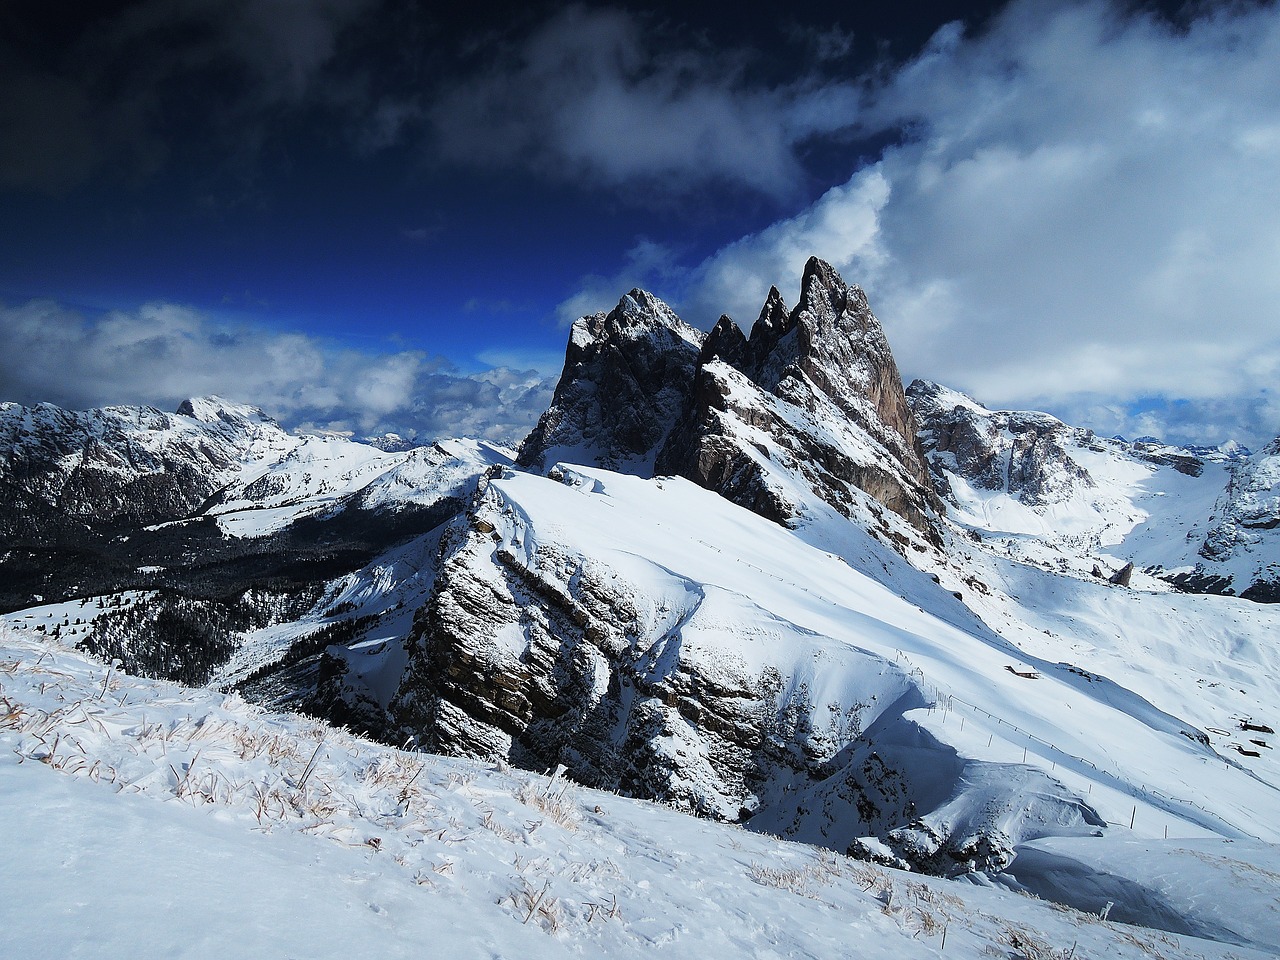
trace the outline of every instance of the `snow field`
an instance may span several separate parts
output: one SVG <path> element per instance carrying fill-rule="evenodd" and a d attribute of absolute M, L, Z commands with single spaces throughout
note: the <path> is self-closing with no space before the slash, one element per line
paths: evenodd
<path fill-rule="evenodd" d="M 269 715 L 233 697 L 125 676 L 59 645 L 3 630 L 0 640 L 0 802 L 6 870 L 0 873 L 0 954 L 17 957 L 131 956 L 136 957 L 422 955 L 473 957 L 639 956 L 659 947 L 669 956 L 950 956 L 1089 957 L 1262 956 L 1253 949 L 1129 928 L 1018 895 L 915 877 L 574 786 L 557 778 L 387 749 L 301 717 Z"/>
<path fill-rule="evenodd" d="M 788 531 L 678 478 L 649 481 L 582 467 L 563 467 L 566 483 L 514 472 L 492 482 L 486 508 L 505 549 L 535 569 L 542 555 L 583 558 L 616 583 L 632 604 L 685 611 L 675 624 L 662 621 L 645 636 L 677 638 L 681 658 L 746 677 L 776 666 L 793 690 L 804 684 L 815 706 L 866 703 L 866 727 L 914 688 L 924 704 L 953 705 L 966 724 L 927 722 L 919 710 L 908 715 L 961 758 L 1001 764 L 1010 772 L 1028 764 L 1065 783 L 1090 806 L 1094 792 L 1107 821 L 1158 835 L 1168 826 L 1173 836 L 1280 837 L 1280 789 L 1197 740 L 1202 731 L 1182 712 L 1200 692 L 1180 668 L 1184 658 L 1164 646 L 1129 664 L 1118 684 L 1097 670 L 1050 660 L 1042 644 L 1022 649 L 1010 640 L 1034 640 L 1031 628 L 1003 637 L 975 618 L 962 626 L 954 611 L 935 616 L 951 598 L 921 573 L 886 567 L 885 584 L 801 540 L 810 530 Z M 1029 597 L 1026 609 L 990 604 L 1035 623 L 1034 610 L 1084 610 L 1097 598 L 1102 616 L 1139 636 L 1158 635 L 1147 615 L 1192 635 L 1205 621 L 1179 621 L 1174 609 L 1222 599 L 1168 595 L 1141 596 L 1009 564 L 992 572 L 1066 595 Z M 1241 661 L 1253 670 L 1274 658 L 1254 633 Z M 1126 684 L 1137 668 L 1162 676 L 1149 699 Z M 1032 835 L 1041 816 L 1049 833 L 1061 831 L 1047 810 L 1031 809 L 1022 836 Z M 926 752 L 905 772 L 915 782 L 933 778 Z M 1185 656 L 1206 667 L 1214 652 L 1200 649 Z M 1188 636 L 1176 636 L 1172 647 L 1194 647 Z M 514 632 L 507 642 L 519 647 L 523 639 Z M 829 535 L 824 546 L 842 549 Z"/>

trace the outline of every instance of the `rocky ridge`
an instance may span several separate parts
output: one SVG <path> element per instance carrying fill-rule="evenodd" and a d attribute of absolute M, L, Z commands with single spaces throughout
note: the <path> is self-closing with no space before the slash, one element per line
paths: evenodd
<path fill-rule="evenodd" d="M 564 467 L 555 480 L 495 469 L 466 513 L 446 531 L 432 597 L 416 617 L 405 674 L 391 707 L 393 740 L 411 738 L 430 751 L 504 761 L 535 770 L 563 765 L 581 783 L 670 803 L 694 813 L 946 875 L 1000 868 L 1011 859 L 1013 844 L 1046 831 L 1036 818 L 1050 818 L 1052 834 L 1085 834 L 1102 822 L 1088 806 L 1041 771 L 1006 772 L 1004 781 L 924 731 L 906 714 L 927 706 L 932 696 L 889 651 L 929 617 L 832 556 L 804 545 L 783 529 L 676 479 L 644 481 L 592 469 Z M 974 781 L 983 781 L 982 815 L 953 813 Z M 835 606 L 831 614 L 792 620 L 814 595 Z M 805 584 L 768 572 L 761 563 L 807 572 Z M 841 599 L 865 590 L 876 598 L 865 608 Z"/>
<path fill-rule="evenodd" d="M 1280 525 L 1280 441 L 1253 455 L 1233 443 L 1217 448 L 1176 448 L 1149 437 L 1133 441 L 1101 437 L 1037 411 L 991 411 L 969 397 L 934 383 L 916 380 L 906 391 L 920 424 L 920 435 L 938 493 L 949 503 L 953 518 L 990 538 L 1032 534 L 1046 548 L 1063 554 L 1055 562 L 1110 578 L 1128 564 L 1187 591 L 1237 594 L 1262 601 L 1280 598 L 1280 535 L 1273 533 Z"/>
<path fill-rule="evenodd" d="M 933 520 L 938 506 L 916 436 L 916 424 L 884 333 L 859 287 L 847 285 L 829 265 L 813 257 L 804 268 L 799 303 L 790 310 L 774 287 L 748 337 L 726 315 L 704 339 L 653 296 L 634 290 L 609 314 L 583 318 L 574 325 L 554 403 L 522 446 L 518 460 L 522 466 L 549 469 L 559 460 L 650 476 L 657 474 L 681 475 L 779 523 L 800 521 L 800 506 L 785 490 L 798 482 L 847 516 L 852 501 L 868 497 L 907 522 L 914 533 L 887 519 L 882 536 L 900 543 L 915 536 L 938 542 Z"/>

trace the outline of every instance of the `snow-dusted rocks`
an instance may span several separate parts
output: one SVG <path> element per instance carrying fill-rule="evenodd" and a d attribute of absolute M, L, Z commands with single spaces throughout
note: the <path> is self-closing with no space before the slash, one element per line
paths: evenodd
<path fill-rule="evenodd" d="M 174 415 L 148 407 L 109 407 L 81 412 L 67 411 L 47 403 L 28 408 L 12 403 L 0 404 L 0 536 L 51 535 L 54 531 L 120 523 L 152 523 L 188 516 L 248 464 L 274 460 L 298 442 L 258 409 L 210 397 L 185 401 Z"/>
<path fill-rule="evenodd" d="M 703 335 L 680 319 L 667 305 L 643 290 L 631 290 L 611 312 L 581 318 L 572 326 L 564 367 L 551 404 L 519 451 L 520 465 L 544 470 L 560 460 L 649 476 L 655 455 L 687 403 Z"/>
<path fill-rule="evenodd" d="M 1178 448 L 1147 438 L 1134 441 L 1100 437 L 1040 412 L 990 411 L 967 396 L 933 383 L 917 380 L 906 391 L 920 423 L 920 435 L 939 491 L 950 504 L 952 518 L 1026 558 L 1119 581 L 1126 564 L 1187 590 L 1235 594 L 1262 601 L 1280 599 L 1280 441 L 1253 455 L 1233 443 L 1217 448 Z"/>
<path fill-rule="evenodd" d="M 1204 561 L 1197 573 L 1229 580 L 1234 591 L 1253 599 L 1275 602 L 1280 601 L 1280 439 L 1276 439 L 1250 459 L 1233 466 L 1227 488 L 1214 506 L 1212 524 L 1199 551 Z"/>
<path fill-rule="evenodd" d="M 847 285 L 829 265 L 814 258 L 805 266 L 799 304 L 789 312 L 776 288 L 772 289 L 748 339 L 728 317 L 722 317 L 704 344 L 690 405 L 657 460 L 657 472 L 683 475 L 761 514 L 786 523 L 800 519 L 804 508 L 784 491 L 797 484 L 848 517 L 857 511 L 854 504 L 864 495 L 906 520 L 922 536 L 937 543 L 933 522 L 938 506 L 916 436 L 916 423 L 882 329 L 859 287 Z M 903 535 L 884 523 L 877 532 L 886 540 L 901 542 Z"/>
<path fill-rule="evenodd" d="M 645 480 L 590 468 L 563 468 L 560 481 L 512 471 L 489 476 L 468 513 L 445 532 L 435 586 L 416 622 L 403 681 L 390 707 L 397 741 L 411 737 L 430 750 L 548 769 L 562 763 L 579 782 L 670 803 L 703 815 L 943 875 L 1003 869 L 1019 844 L 1044 836 L 1090 836 L 1139 804 L 1145 818 L 1170 817 L 1178 829 L 1240 837 L 1252 829 L 1234 802 L 1215 813 L 1151 797 L 1175 795 L 1187 772 L 1222 763 L 1198 729 L 1101 677 L 1027 655 L 971 617 L 965 622 L 944 590 L 916 571 L 898 570 L 887 586 L 784 529 L 678 478 Z M 1239 801 L 1257 810 L 1280 810 L 1280 792 L 1232 770 Z"/>

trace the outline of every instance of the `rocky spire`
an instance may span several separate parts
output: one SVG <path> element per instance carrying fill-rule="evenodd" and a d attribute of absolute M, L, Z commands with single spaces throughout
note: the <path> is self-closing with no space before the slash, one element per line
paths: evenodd
<path fill-rule="evenodd" d="M 563 370 L 550 406 L 519 450 L 518 464 L 542 470 L 560 460 L 643 474 L 651 472 L 654 455 L 687 405 L 704 335 L 681 320 L 663 301 L 638 288 L 622 298 L 613 311 L 580 318 L 572 327 Z"/>
<path fill-rule="evenodd" d="M 739 368 L 748 362 L 748 344 L 746 336 L 730 317 L 722 315 L 705 340 L 699 357 L 699 366 L 717 359 Z"/>
<path fill-rule="evenodd" d="M 754 432 L 773 435 L 770 452 L 789 450 L 789 468 L 804 475 L 819 497 L 846 511 L 849 486 L 858 487 L 929 535 L 938 504 L 916 435 L 916 424 L 884 333 L 860 287 L 846 285 L 831 265 L 812 257 L 804 270 L 799 304 L 789 311 L 776 287 L 772 288 L 744 347 L 740 330 L 723 317 L 704 344 L 691 404 L 658 458 L 657 469 L 681 474 L 773 518 L 786 518 L 788 505 L 771 501 L 768 491 L 778 487 L 763 480 L 761 469 L 731 421 L 750 425 Z M 790 416 L 779 403 L 801 408 L 808 417 Z M 837 435 L 848 439 L 847 451 L 831 444 Z M 813 433 L 802 436 L 805 422 L 813 424 Z M 731 377 L 723 365 L 733 368 L 741 377 Z M 776 457 L 772 469 L 784 469 Z"/>
<path fill-rule="evenodd" d="M 797 332 L 796 366 L 819 391 L 894 452 L 908 473 L 926 487 L 931 483 L 917 439 L 918 428 L 883 328 L 871 311 L 862 288 L 848 285 L 829 264 L 812 257 L 805 266 L 800 302 L 791 316 Z"/>

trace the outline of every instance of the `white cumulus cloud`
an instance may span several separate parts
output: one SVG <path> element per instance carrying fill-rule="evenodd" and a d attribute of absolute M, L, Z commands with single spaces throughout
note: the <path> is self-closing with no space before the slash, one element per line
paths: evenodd
<path fill-rule="evenodd" d="M 148 403 L 170 411 L 188 397 L 215 394 L 255 404 L 290 427 L 371 434 L 390 432 L 423 438 L 469 435 L 510 443 L 523 438 L 549 401 L 552 383 L 540 373 L 497 367 L 475 375 L 463 375 L 448 362 L 419 351 L 373 352 L 356 350 L 301 333 L 278 332 L 246 324 L 229 324 L 187 307 L 158 303 L 90 318 L 49 301 L 34 301 L 15 307 L 0 306 L 0 381 L 7 385 L 4 399 L 30 404 L 45 401 L 76 409 L 119 403 Z"/>
<path fill-rule="evenodd" d="M 1065 415 L 1099 408 L 1099 396 L 1125 414 L 1114 425 L 1134 433 L 1160 429 L 1192 439 L 1194 410 L 1256 442 L 1279 431 L 1272 391 L 1280 373 L 1280 8 L 1273 5 L 1223 4 L 1180 26 L 1100 0 L 1068 4 L 1018 0 L 973 37 L 954 24 L 942 29 L 922 53 L 869 91 L 857 121 L 867 135 L 899 130 L 901 140 L 805 210 L 721 250 L 696 269 L 683 301 L 692 318 L 706 324 L 723 310 L 750 323 L 770 282 L 794 285 L 805 257 L 817 253 L 867 289 L 906 375 L 930 377 L 972 392 L 989 405 L 1044 407 Z M 1225 407 L 1239 413 L 1234 427 L 1220 416 Z"/>

